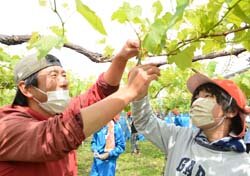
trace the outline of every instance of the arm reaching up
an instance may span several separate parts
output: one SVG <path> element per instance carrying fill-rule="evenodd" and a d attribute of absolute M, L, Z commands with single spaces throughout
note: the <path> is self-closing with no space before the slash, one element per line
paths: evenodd
<path fill-rule="evenodd" d="M 160 74 L 160 70 L 153 64 L 146 64 L 148 65 L 143 65 L 135 67 L 130 71 L 128 79 L 128 84 L 123 87 L 119 88 L 119 90 L 111 95 L 100 101 L 92 105 L 81 110 L 81 116 L 83 120 L 85 137 L 87 137 L 99 129 L 109 121 L 117 114 L 126 106 L 131 102 L 135 100 L 143 98 L 147 93 L 150 82 L 157 79 Z"/>
<path fill-rule="evenodd" d="M 133 57 L 137 55 L 139 51 L 139 41 L 137 40 L 128 40 L 123 47 L 114 57 L 112 63 L 108 69 L 104 74 L 104 80 L 110 85 L 115 86 L 119 85 L 121 78 L 128 60 Z"/>

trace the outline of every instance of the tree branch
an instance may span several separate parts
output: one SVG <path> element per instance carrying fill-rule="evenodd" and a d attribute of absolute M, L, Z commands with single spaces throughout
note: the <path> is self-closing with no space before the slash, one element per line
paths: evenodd
<path fill-rule="evenodd" d="M 86 49 L 78 45 L 73 44 L 69 43 L 64 44 L 64 47 L 71 49 L 79 53 L 84 55 L 92 61 L 96 63 L 103 63 L 110 62 L 112 61 L 111 57 L 106 57 L 99 53 L 93 52 Z M 196 56 L 193 58 L 193 62 L 199 61 L 200 60 L 213 59 L 217 57 L 227 56 L 232 55 L 238 56 L 241 53 L 246 51 L 246 49 L 242 48 L 237 48 L 239 49 L 234 49 L 231 51 L 223 51 L 211 53 L 207 55 Z M 31 35 L 14 35 L 10 36 L 8 35 L 4 35 L 0 34 L 0 43 L 7 45 L 16 45 L 21 44 L 27 42 L 31 37 Z M 158 64 L 161 65 L 168 64 L 167 62 L 163 62 Z M 153 55 L 149 55 L 149 57 L 156 57 Z M 160 55 L 163 56 L 165 55 Z"/>
<path fill-rule="evenodd" d="M 227 12 L 222 16 L 220 20 L 209 29 L 205 32 L 205 36 L 207 34 L 212 30 L 218 26 L 224 19 L 236 6 L 237 5 L 241 2 L 239 1 L 243 1 L 242 0 L 238 0 L 233 6 L 229 7 Z"/>
<path fill-rule="evenodd" d="M 90 60 L 94 62 L 99 63 L 111 62 L 112 59 L 109 57 L 105 57 L 101 54 L 94 52 L 92 52 L 78 45 L 73 44 L 69 43 L 64 44 L 65 49 L 66 48 L 69 48 L 76 51 L 77 52 L 84 55 L 90 59 Z M 18 45 L 23 43 L 28 42 L 31 37 L 31 35 L 14 35 L 10 36 L 8 35 L 4 35 L 0 34 L 0 43 L 10 46 L 11 45 Z"/>
<path fill-rule="evenodd" d="M 216 52 L 205 55 L 195 56 L 192 60 L 192 62 L 195 62 L 200 60 L 213 59 L 219 57 L 227 56 L 232 55 L 238 56 L 241 53 L 246 51 L 246 49 L 242 48 L 237 48 L 239 49 L 234 49 L 231 51 L 224 51 Z"/>
<path fill-rule="evenodd" d="M 62 18 L 57 9 L 57 7 L 56 0 L 54 0 L 54 9 L 51 5 L 52 12 L 53 10 L 54 14 L 55 12 L 58 17 L 61 23 L 62 29 L 62 36 L 66 35 L 65 34 L 65 30 L 64 26 L 65 24 Z"/>
<path fill-rule="evenodd" d="M 228 56 L 233 55 L 238 56 L 239 54 L 244 52 L 247 51 L 245 48 L 237 48 L 239 49 L 234 49 L 230 51 L 224 51 L 214 52 L 206 55 L 202 55 L 196 56 L 192 59 L 192 62 L 194 62 L 202 60 L 213 59 L 219 57 Z M 166 64 L 170 64 L 168 62 L 164 61 L 165 62 L 161 62 L 157 63 L 157 66 L 161 66 Z M 149 56 L 152 57 L 156 57 L 154 56 Z"/>
<path fill-rule="evenodd" d="M 153 99 L 157 98 L 160 92 L 168 86 L 164 86 L 162 87 L 157 91 L 155 95 L 152 96 Z"/>
<path fill-rule="evenodd" d="M 250 68 L 250 66 L 247 67 L 232 73 L 225 75 L 224 78 L 228 78 L 227 79 L 231 77 L 233 77 L 237 74 L 243 73 L 249 70 Z"/>
<path fill-rule="evenodd" d="M 178 47 L 166 54 L 168 56 L 173 55 L 181 48 L 193 42 L 198 41 L 202 39 L 209 38 L 224 36 L 224 37 L 228 35 L 228 34 L 235 33 L 248 29 L 250 29 L 250 25 L 246 25 L 246 26 L 236 29 L 223 32 L 217 33 L 206 34 L 202 34 L 198 37 L 189 39 L 182 41 L 177 44 Z"/>

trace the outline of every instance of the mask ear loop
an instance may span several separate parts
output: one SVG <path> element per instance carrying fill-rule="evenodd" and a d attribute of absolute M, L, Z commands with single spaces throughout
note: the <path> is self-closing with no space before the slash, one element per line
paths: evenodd
<path fill-rule="evenodd" d="M 222 124 L 226 117 L 225 115 L 224 115 L 218 124 L 213 127 L 212 127 L 206 130 L 210 131 L 216 128 Z M 226 110 L 228 110 L 231 104 L 233 99 L 232 96 L 231 96 L 228 104 L 226 108 Z"/>
<path fill-rule="evenodd" d="M 41 93 L 45 95 L 47 95 L 47 93 L 40 89 L 34 86 L 31 86 L 40 92 Z"/>
<path fill-rule="evenodd" d="M 233 100 L 232 96 L 230 96 L 230 99 L 228 104 L 226 108 L 225 107 L 225 111 L 227 111 L 231 105 L 232 104 L 232 100 Z"/>
<path fill-rule="evenodd" d="M 219 123 L 218 123 L 214 126 L 205 130 L 210 131 L 218 127 L 222 124 L 226 117 L 225 114 L 220 121 Z"/>
<path fill-rule="evenodd" d="M 32 87 L 41 93 L 47 96 L 47 99 L 48 97 L 47 93 L 40 89 L 34 86 L 32 86 Z M 37 103 L 41 103 L 39 100 L 34 97 L 33 98 Z"/>
<path fill-rule="evenodd" d="M 230 100 L 228 104 L 228 108 L 231 104 L 233 99 L 231 95 Z"/>

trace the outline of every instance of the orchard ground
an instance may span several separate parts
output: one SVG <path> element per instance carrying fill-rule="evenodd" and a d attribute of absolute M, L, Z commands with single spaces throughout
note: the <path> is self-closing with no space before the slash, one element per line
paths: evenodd
<path fill-rule="evenodd" d="M 143 141 L 139 141 L 139 145 L 141 153 L 140 155 L 131 154 L 130 145 L 130 141 L 126 141 L 126 149 L 124 153 L 119 156 L 117 163 L 116 176 L 123 176 L 127 175 L 132 176 L 151 176 L 153 175 L 158 176 L 163 175 L 163 171 L 165 162 L 164 157 L 165 159 L 165 155 L 157 148 L 151 143 L 149 141 L 145 140 Z M 91 137 L 90 137 L 78 148 L 77 152 L 78 164 L 78 175 L 81 176 L 88 176 L 91 169 L 91 167 L 93 159 L 93 154 L 91 151 Z"/>

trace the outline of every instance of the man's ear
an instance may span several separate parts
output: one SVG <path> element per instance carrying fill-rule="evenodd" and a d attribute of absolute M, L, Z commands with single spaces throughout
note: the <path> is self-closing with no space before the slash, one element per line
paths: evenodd
<path fill-rule="evenodd" d="M 31 92 L 30 93 L 31 88 L 30 87 L 26 87 L 25 82 L 24 81 L 20 81 L 18 84 L 18 87 L 19 89 L 22 93 L 24 95 L 28 98 L 32 98 L 33 96 Z"/>

